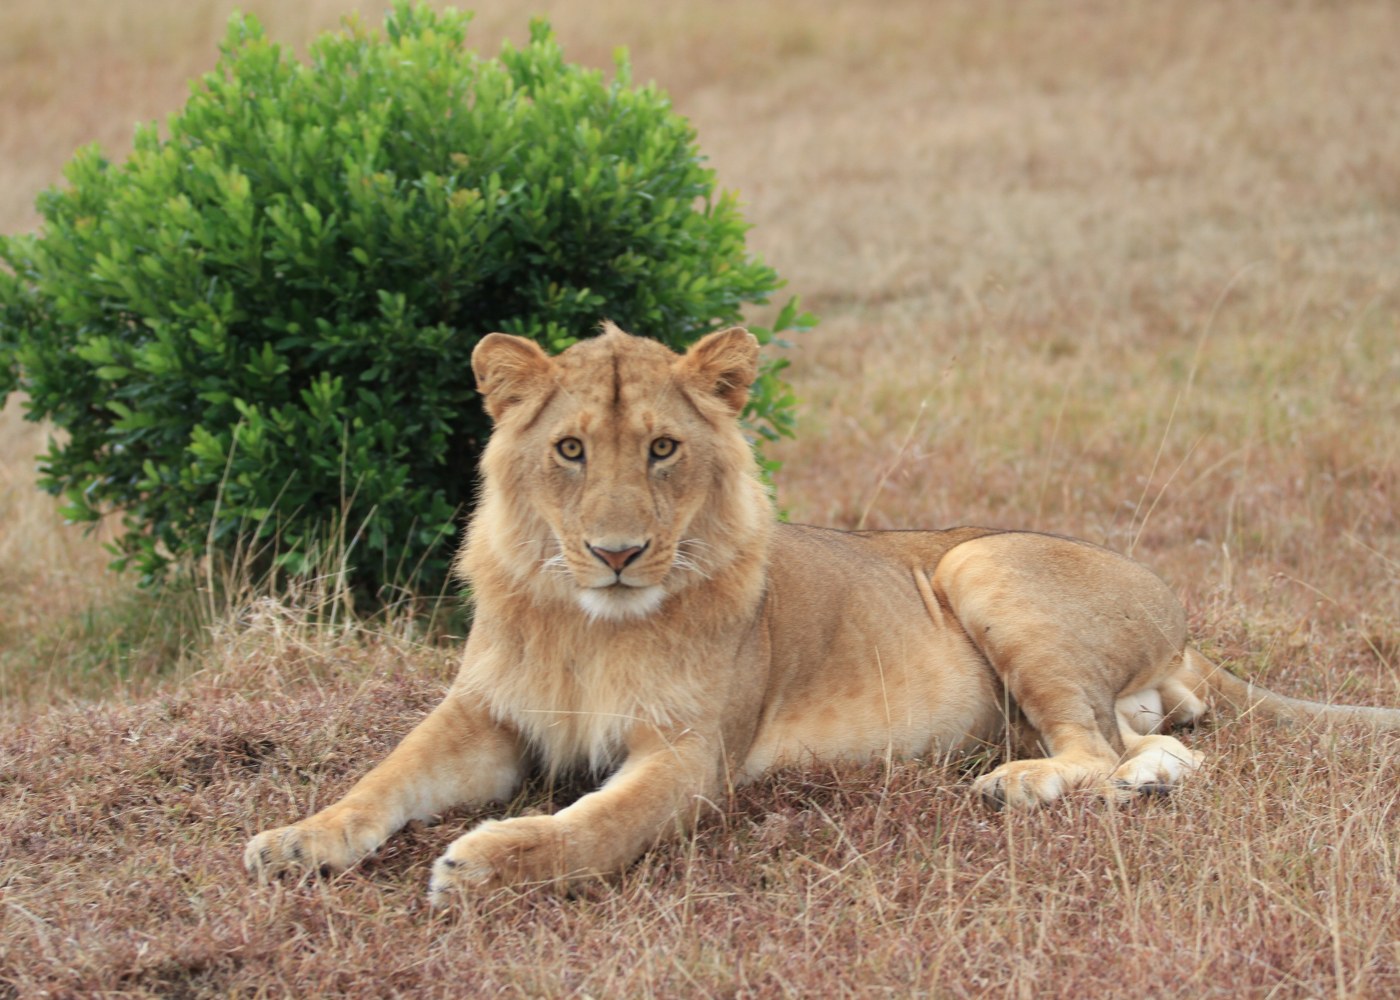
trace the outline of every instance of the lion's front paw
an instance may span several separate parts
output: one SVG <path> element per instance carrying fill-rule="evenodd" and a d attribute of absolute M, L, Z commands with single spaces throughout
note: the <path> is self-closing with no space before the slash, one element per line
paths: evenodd
<path fill-rule="evenodd" d="M 302 873 L 326 873 L 347 869 L 374 848 L 373 842 L 367 846 L 345 826 L 331 826 L 305 822 L 268 830 L 251 839 L 244 852 L 245 869 L 262 881 L 283 872 Z"/>
<path fill-rule="evenodd" d="M 434 864 L 429 891 L 430 905 L 441 906 L 449 903 L 456 892 L 465 895 L 485 893 L 504 886 L 548 882 L 571 874 L 575 867 L 570 860 L 571 837 L 567 825 L 552 815 L 486 822 L 456 840 Z"/>

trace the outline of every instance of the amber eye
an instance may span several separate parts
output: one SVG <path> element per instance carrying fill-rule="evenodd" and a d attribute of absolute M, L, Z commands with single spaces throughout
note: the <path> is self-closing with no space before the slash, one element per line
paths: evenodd
<path fill-rule="evenodd" d="M 584 445 L 579 439 L 572 437 L 566 437 L 557 443 L 556 450 L 560 456 L 569 461 L 581 461 L 584 456 Z"/>
<path fill-rule="evenodd" d="M 650 449 L 650 454 L 653 459 L 665 459 L 671 457 L 675 452 L 679 443 L 672 439 L 665 437 L 656 438 L 651 444 Z"/>

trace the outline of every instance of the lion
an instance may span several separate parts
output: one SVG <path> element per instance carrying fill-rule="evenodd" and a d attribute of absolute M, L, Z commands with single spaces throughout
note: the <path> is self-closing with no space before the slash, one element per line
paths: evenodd
<path fill-rule="evenodd" d="M 684 835 L 735 786 L 786 765 L 879 757 L 947 757 L 1007 746 L 1020 754 L 975 779 L 973 789 L 995 807 L 1036 807 L 1083 790 L 1112 801 L 1175 787 L 1203 760 L 1168 731 L 1201 720 L 1213 695 L 1236 708 L 1288 719 L 1360 722 L 1378 730 L 1400 730 L 1400 710 L 1329 706 L 1277 696 L 1219 669 L 1188 644 L 1185 611 L 1164 582 L 1143 565 L 1092 543 L 1038 532 L 979 528 L 849 532 L 778 522 L 739 419 L 757 370 L 758 343 L 738 326 L 706 336 L 683 355 L 605 323 L 602 333 L 551 357 L 529 340 L 497 333 L 482 338 L 472 355 L 473 374 L 495 428 L 481 460 L 482 492 L 455 567 L 474 595 L 475 614 L 458 675 L 440 705 L 338 802 L 293 825 L 261 832 L 246 847 L 245 864 L 254 875 L 343 870 L 374 851 L 409 821 L 511 798 L 530 772 L 591 771 L 602 784 L 556 813 L 484 821 L 454 841 L 433 866 L 429 894 L 433 905 L 492 889 L 617 873 L 659 842 Z"/>

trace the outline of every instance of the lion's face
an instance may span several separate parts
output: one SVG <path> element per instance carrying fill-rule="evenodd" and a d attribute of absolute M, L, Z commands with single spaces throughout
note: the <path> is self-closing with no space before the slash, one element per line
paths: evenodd
<path fill-rule="evenodd" d="M 674 593 L 708 577 L 731 555 L 706 514 L 725 504 L 725 495 L 751 479 L 751 459 L 734 417 L 753 377 L 755 343 L 743 330 L 715 334 L 682 358 L 655 341 L 634 338 L 613 329 L 550 360 L 530 341 L 494 336 L 483 340 L 472 362 L 497 427 L 483 461 L 489 502 L 508 501 L 514 526 L 523 530 L 513 562 L 536 586 L 563 589 L 593 619 L 618 621 L 651 615 Z M 504 532 L 503 524 L 483 524 L 480 529 Z"/>
<path fill-rule="evenodd" d="M 548 563 L 567 570 L 578 590 L 577 600 L 590 615 L 607 620 L 644 616 L 655 610 L 688 573 L 703 572 L 703 553 L 688 530 L 709 489 L 704 473 L 715 464 L 709 429 L 669 376 L 669 359 L 650 351 L 623 351 L 595 350 L 561 360 L 558 387 L 519 442 L 521 460 L 531 466 L 528 496 L 550 526 L 558 550 Z"/>

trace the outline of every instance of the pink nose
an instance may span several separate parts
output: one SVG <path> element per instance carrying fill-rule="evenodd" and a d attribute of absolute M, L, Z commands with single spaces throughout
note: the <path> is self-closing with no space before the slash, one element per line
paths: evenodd
<path fill-rule="evenodd" d="M 611 549 L 598 547 L 591 544 L 587 546 L 592 554 L 616 572 L 620 573 L 645 551 L 646 545 L 638 546 L 632 546 L 620 549 Z"/>

